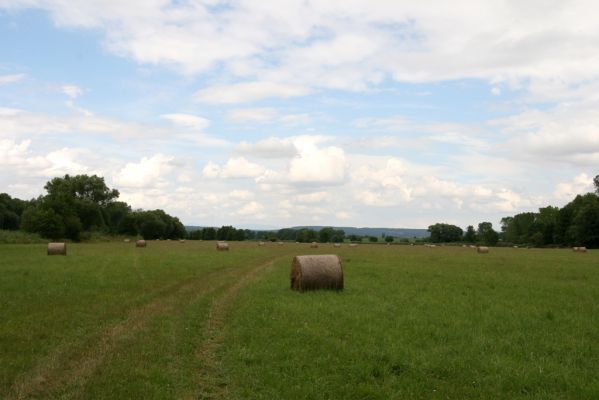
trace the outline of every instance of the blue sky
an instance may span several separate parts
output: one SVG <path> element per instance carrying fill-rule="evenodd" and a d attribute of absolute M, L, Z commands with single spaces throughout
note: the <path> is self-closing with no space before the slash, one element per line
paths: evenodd
<path fill-rule="evenodd" d="M 597 6 L 586 1 L 534 2 L 497 2 L 492 5 L 463 0 L 442 6 L 437 2 L 238 1 L 183 1 L 77 2 L 0 0 L 0 190 L 24 199 L 42 194 L 45 181 L 64 174 L 100 174 L 134 207 L 166 209 L 187 224 L 252 226 L 330 225 L 424 227 L 439 221 L 464 226 L 490 220 L 496 226 L 502 216 L 568 202 L 574 195 L 592 190 L 592 177 L 599 173 L 599 76 Z"/>

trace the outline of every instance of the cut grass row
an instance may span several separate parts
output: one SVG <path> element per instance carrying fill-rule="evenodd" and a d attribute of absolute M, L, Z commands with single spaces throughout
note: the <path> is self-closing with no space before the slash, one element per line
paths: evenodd
<path fill-rule="evenodd" d="M 599 397 L 599 381 L 595 372 L 599 363 L 599 253 L 576 254 L 566 250 L 493 249 L 489 255 L 478 255 L 470 249 L 376 246 L 308 249 L 306 245 L 264 246 L 232 243 L 231 252 L 215 252 L 213 243 L 152 242 L 145 250 L 124 243 L 70 245 L 68 257 L 47 257 L 41 245 L 0 245 L 0 398 L 214 398 L 253 399 L 290 398 L 299 399 L 486 398 L 591 399 Z M 345 291 L 296 293 L 289 290 L 289 271 L 292 255 L 333 252 L 342 256 L 345 274 Z"/>

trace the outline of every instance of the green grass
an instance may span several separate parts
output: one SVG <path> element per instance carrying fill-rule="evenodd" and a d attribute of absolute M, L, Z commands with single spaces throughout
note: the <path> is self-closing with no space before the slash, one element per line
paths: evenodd
<path fill-rule="evenodd" d="M 215 252 L 213 242 L 158 242 L 142 249 L 123 243 L 68 244 L 68 257 L 46 257 L 44 245 L 0 245 L 0 398 L 149 399 L 194 398 L 270 399 L 599 399 L 599 251 L 580 254 L 565 250 L 493 249 L 485 256 L 460 247 L 426 248 L 419 246 L 369 246 L 309 249 L 306 245 L 287 244 L 259 247 L 254 243 L 232 243 L 230 252 Z M 289 290 L 289 271 L 292 255 L 336 252 L 342 257 L 345 275 L 345 291 L 297 293 Z"/>

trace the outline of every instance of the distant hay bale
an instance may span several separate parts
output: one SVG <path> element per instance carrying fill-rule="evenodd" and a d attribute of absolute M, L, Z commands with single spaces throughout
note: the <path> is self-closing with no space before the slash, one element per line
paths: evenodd
<path fill-rule="evenodd" d="M 266 244 L 262 241 L 258 243 L 259 246 L 263 246 Z"/>
<path fill-rule="evenodd" d="M 474 249 L 474 248 L 478 247 L 474 245 L 470 245 L 469 247 Z"/>
<path fill-rule="evenodd" d="M 343 272 L 340 258 L 336 255 L 305 255 L 294 257 L 292 264 L 290 277 L 291 289 L 301 291 L 322 289 L 343 290 L 344 283 L 343 276 Z"/>
<path fill-rule="evenodd" d="M 146 247 L 147 245 L 146 241 L 144 240 L 137 240 L 136 243 L 136 247 Z"/>
<path fill-rule="evenodd" d="M 334 245 L 333 246 L 337 248 L 340 248 L 341 246 L 341 244 L 339 243 L 334 243 Z"/>
<path fill-rule="evenodd" d="M 229 250 L 229 246 L 228 243 L 224 242 L 217 242 L 216 245 L 216 249 L 219 251 L 227 251 Z"/>
<path fill-rule="evenodd" d="M 187 241 L 184 239 L 180 239 L 179 241 L 180 243 L 184 243 Z"/>
<path fill-rule="evenodd" d="M 356 247 L 359 245 L 356 243 L 351 243 L 350 242 L 349 247 Z"/>
<path fill-rule="evenodd" d="M 284 243 L 280 241 L 279 240 L 278 245 L 283 245 Z"/>
<path fill-rule="evenodd" d="M 61 243 L 55 242 L 57 243 L 48 243 L 47 250 L 47 255 L 62 255 L 66 256 L 66 243 Z"/>
<path fill-rule="evenodd" d="M 312 242 L 310 245 L 310 248 L 318 248 L 318 244 L 316 242 Z"/>
<path fill-rule="evenodd" d="M 130 241 L 130 239 L 126 238 L 128 239 L 124 239 L 125 244 L 126 243 L 129 243 Z"/>
<path fill-rule="evenodd" d="M 477 249 L 477 253 L 489 253 L 489 248 L 485 246 L 479 246 Z"/>
<path fill-rule="evenodd" d="M 580 252 L 585 253 L 587 252 L 587 248 L 583 246 L 584 247 L 573 247 L 573 251 L 576 252 Z"/>

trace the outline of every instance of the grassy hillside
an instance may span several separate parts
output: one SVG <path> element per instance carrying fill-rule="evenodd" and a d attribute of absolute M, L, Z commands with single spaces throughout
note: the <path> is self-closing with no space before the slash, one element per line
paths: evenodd
<path fill-rule="evenodd" d="M 213 242 L 158 242 L 139 249 L 124 243 L 69 244 L 67 257 L 46 257 L 44 245 L 0 245 L 0 399 L 32 398 L 109 399 L 118 398 L 349 399 L 438 398 L 442 399 L 525 398 L 552 399 L 565 398 L 588 399 L 599 398 L 599 380 L 596 375 L 599 356 L 599 251 L 581 254 L 563 250 L 493 249 L 485 256 L 463 248 L 426 248 L 418 246 L 369 246 L 309 249 L 306 245 L 284 244 L 259 247 L 254 243 L 232 243 L 230 252 L 215 252 Z M 342 293 L 320 292 L 295 293 L 289 290 L 289 269 L 293 254 L 339 253 L 344 263 L 346 289 Z"/>

